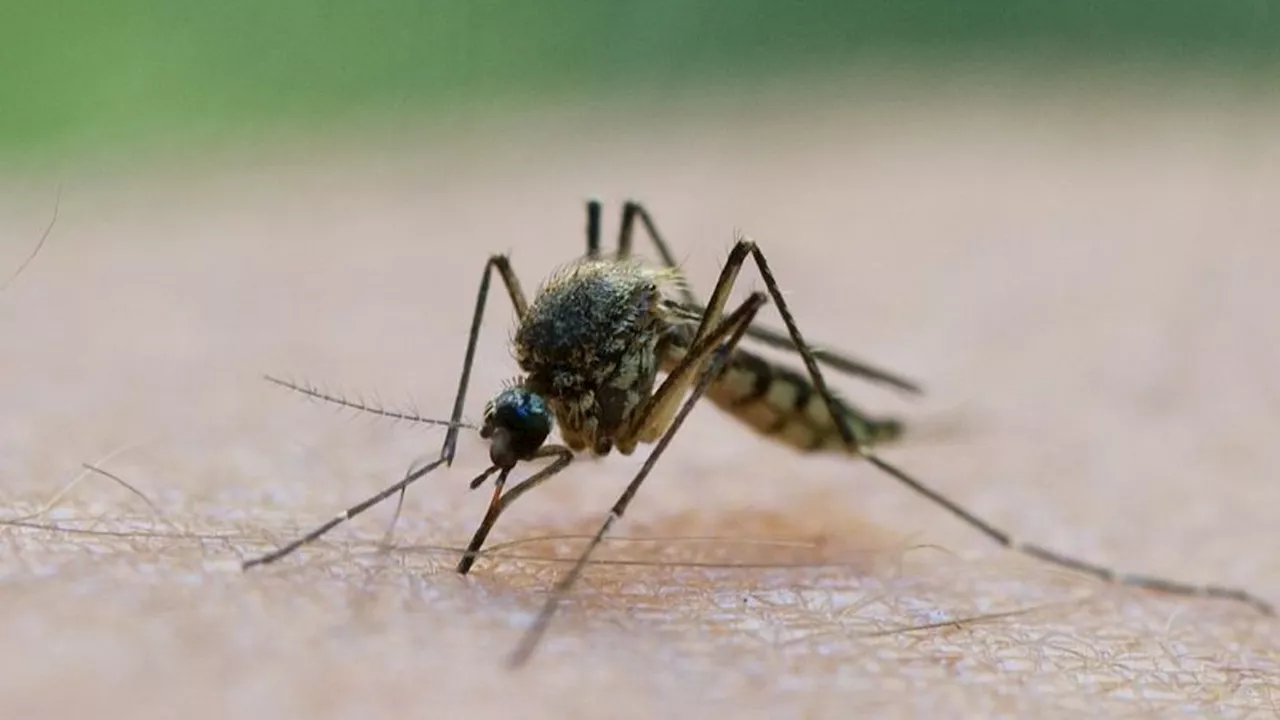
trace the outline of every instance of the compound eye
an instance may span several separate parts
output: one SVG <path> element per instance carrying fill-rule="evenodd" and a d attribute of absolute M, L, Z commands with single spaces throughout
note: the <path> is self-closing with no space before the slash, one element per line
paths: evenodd
<path fill-rule="evenodd" d="M 552 426 L 552 414 L 541 396 L 519 386 L 504 391 L 495 399 L 492 419 L 485 424 L 491 427 L 490 436 L 502 433 L 501 448 L 495 446 L 490 450 L 499 450 L 503 460 L 509 465 L 515 460 L 529 458 L 541 447 L 550 433 Z"/>
<path fill-rule="evenodd" d="M 551 431 L 551 415 L 543 400 L 540 396 L 530 393 L 524 395 L 516 410 L 517 421 L 515 429 L 521 441 L 520 445 L 524 446 L 531 453 L 537 450 L 543 443 Z"/>

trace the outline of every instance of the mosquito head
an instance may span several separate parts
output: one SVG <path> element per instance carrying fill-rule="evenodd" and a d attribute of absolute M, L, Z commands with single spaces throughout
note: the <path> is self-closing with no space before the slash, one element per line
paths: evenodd
<path fill-rule="evenodd" d="M 542 396 L 522 385 L 513 385 L 502 390 L 487 404 L 480 435 L 490 441 L 490 454 L 492 465 L 503 468 L 511 468 L 521 460 L 530 459 L 543 444 L 550 433 L 553 425 L 553 416 Z"/>

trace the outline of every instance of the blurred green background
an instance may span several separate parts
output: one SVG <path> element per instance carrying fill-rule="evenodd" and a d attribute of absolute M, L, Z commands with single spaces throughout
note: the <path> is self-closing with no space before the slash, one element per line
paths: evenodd
<path fill-rule="evenodd" d="M 64 159 L 106 148 L 187 147 L 226 141 L 268 127 L 328 128 L 386 114 L 430 119 L 583 99 L 605 102 L 705 87 L 730 92 L 794 78 L 899 68 L 920 74 L 991 70 L 1034 81 L 1074 68 L 1118 68 L 1175 83 L 1186 73 L 1251 79 L 1264 89 L 1280 64 L 1280 2 L 1257 0 L 842 0 L 795 2 L 779 0 L 650 0 L 633 4 L 600 0 L 541 0 L 528 2 L 399 0 L 113 0 L 109 2 L 5 0 L 0 15 L 0 157 L 11 161 Z"/>

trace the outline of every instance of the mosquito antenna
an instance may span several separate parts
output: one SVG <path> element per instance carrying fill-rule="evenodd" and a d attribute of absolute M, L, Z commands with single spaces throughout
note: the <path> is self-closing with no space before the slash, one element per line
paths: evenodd
<path fill-rule="evenodd" d="M 284 380 L 268 375 L 263 375 L 264 380 L 313 399 L 336 405 L 345 408 L 394 420 L 426 425 L 463 428 L 477 430 L 475 425 L 461 421 L 453 422 L 423 417 L 415 412 L 402 410 L 394 410 L 382 406 L 380 402 L 369 403 L 363 400 L 355 400 L 342 396 L 324 392 L 309 382 L 296 383 Z"/>

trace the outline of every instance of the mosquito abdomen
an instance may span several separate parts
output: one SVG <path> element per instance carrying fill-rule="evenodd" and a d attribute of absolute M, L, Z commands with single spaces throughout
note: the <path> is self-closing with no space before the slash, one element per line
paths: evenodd
<path fill-rule="evenodd" d="M 703 397 L 761 434 L 806 452 L 848 452 L 843 439 L 821 396 L 807 376 L 743 349 L 736 349 Z M 903 431 L 902 423 L 894 419 L 868 417 L 837 398 L 836 403 L 860 445 L 870 446 L 899 439 Z M 686 352 L 681 342 L 670 343 L 663 357 L 663 369 L 670 372 Z"/>

